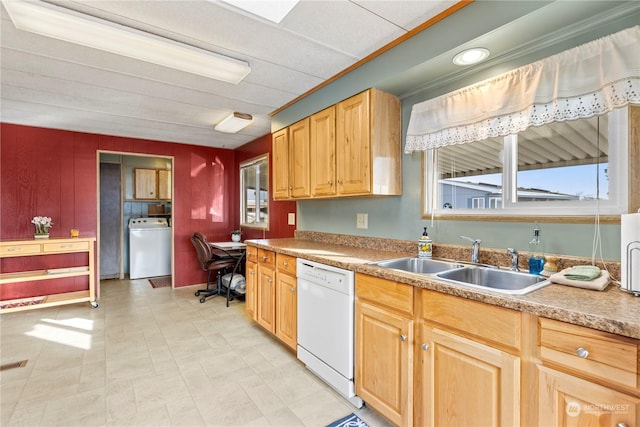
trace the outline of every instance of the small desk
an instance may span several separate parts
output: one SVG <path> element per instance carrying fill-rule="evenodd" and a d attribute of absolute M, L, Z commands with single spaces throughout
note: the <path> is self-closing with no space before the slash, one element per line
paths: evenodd
<path fill-rule="evenodd" d="M 229 302 L 232 298 L 230 289 L 234 275 L 237 274 L 245 275 L 245 267 L 244 263 L 246 254 L 246 244 L 239 242 L 230 242 L 207 242 L 214 249 L 221 251 L 225 254 L 225 257 L 231 258 L 236 260 L 236 263 L 229 279 L 229 285 L 227 288 L 227 307 L 229 306 Z M 222 289 L 218 289 L 219 294 Z"/>

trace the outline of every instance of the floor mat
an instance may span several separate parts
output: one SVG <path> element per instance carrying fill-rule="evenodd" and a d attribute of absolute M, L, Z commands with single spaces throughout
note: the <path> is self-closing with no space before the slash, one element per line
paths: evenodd
<path fill-rule="evenodd" d="M 6 309 L 25 306 L 35 305 L 44 302 L 45 298 L 34 298 L 16 302 L 0 304 L 0 309 Z"/>
<path fill-rule="evenodd" d="M 166 287 L 171 287 L 172 276 L 165 276 L 163 277 L 158 277 L 150 279 L 148 279 L 150 284 L 153 288 Z"/>
<path fill-rule="evenodd" d="M 352 413 L 340 419 L 329 424 L 327 427 L 368 427 L 368 424 L 353 413 Z"/>

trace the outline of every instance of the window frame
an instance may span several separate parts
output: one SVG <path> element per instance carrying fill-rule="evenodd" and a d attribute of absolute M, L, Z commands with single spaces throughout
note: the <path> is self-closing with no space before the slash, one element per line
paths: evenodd
<path fill-rule="evenodd" d="M 434 149 L 422 152 L 422 218 L 430 218 L 446 220 L 517 221 L 528 221 L 535 219 L 544 222 L 557 222 L 588 223 L 598 214 L 602 222 L 613 223 L 620 221 L 620 214 L 634 211 L 640 207 L 640 182 L 633 176 L 639 177 L 640 171 L 636 165 L 640 162 L 640 127 L 637 122 L 640 118 L 640 106 L 629 106 L 611 111 L 609 118 L 609 171 L 615 171 L 613 176 L 610 172 L 609 193 L 616 195 L 609 200 L 589 201 L 582 200 L 578 206 L 575 202 L 552 202 L 537 201 L 517 202 L 517 187 L 515 183 L 517 171 L 517 136 L 511 135 L 505 137 L 502 183 L 504 190 L 502 196 L 502 209 L 459 209 L 443 208 L 439 206 L 439 198 L 438 171 L 431 167 L 434 163 Z"/>
<path fill-rule="evenodd" d="M 239 185 L 240 195 L 239 199 L 240 205 L 239 214 L 240 218 L 240 227 L 264 230 L 269 231 L 269 195 L 270 191 L 269 184 L 270 179 L 269 172 L 269 153 L 243 161 L 239 165 Z M 255 210 L 256 218 L 260 218 L 260 195 L 263 190 L 260 184 L 260 175 L 262 174 L 266 179 L 266 221 L 256 222 L 245 222 L 246 215 L 246 193 L 249 183 L 245 183 L 244 172 L 247 168 L 256 167 L 258 167 L 255 179 L 254 186 L 259 189 L 256 193 L 257 202 Z M 262 167 L 265 168 L 263 172 Z"/>

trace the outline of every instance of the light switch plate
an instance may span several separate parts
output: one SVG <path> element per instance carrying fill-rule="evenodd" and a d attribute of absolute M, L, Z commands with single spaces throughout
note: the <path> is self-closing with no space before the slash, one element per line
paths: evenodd
<path fill-rule="evenodd" d="M 356 222 L 356 228 L 361 229 L 368 229 L 368 214 L 366 213 L 357 213 Z"/>
<path fill-rule="evenodd" d="M 295 225 L 295 213 L 288 213 L 288 225 Z"/>

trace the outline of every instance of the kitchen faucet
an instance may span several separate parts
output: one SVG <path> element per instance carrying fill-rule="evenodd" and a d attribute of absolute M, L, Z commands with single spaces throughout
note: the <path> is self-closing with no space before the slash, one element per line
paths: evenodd
<path fill-rule="evenodd" d="M 517 251 L 513 248 L 507 248 L 507 253 L 511 254 L 511 270 L 514 271 L 519 271 L 518 264 L 519 259 L 519 255 Z"/>
<path fill-rule="evenodd" d="M 471 262 L 474 263 L 478 263 L 479 261 L 479 252 L 481 240 L 479 239 L 473 239 L 469 237 L 464 236 L 460 236 L 461 238 L 469 241 L 472 242 L 471 253 Z"/>

